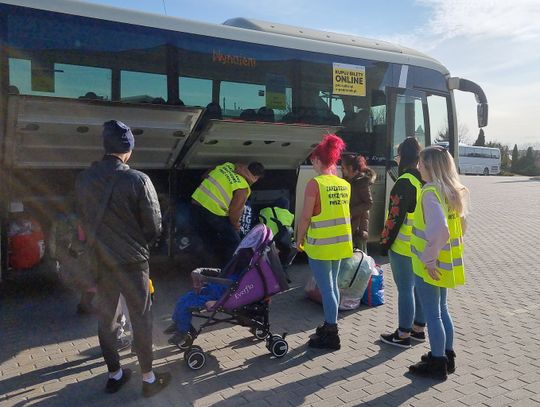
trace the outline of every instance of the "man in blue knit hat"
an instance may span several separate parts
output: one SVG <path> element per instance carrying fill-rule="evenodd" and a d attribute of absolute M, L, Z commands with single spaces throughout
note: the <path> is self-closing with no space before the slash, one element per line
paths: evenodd
<path fill-rule="evenodd" d="M 105 392 L 116 393 L 131 377 L 131 369 L 121 368 L 117 345 L 118 317 L 120 312 L 119 297 L 123 295 L 130 313 L 134 342 L 142 374 L 142 392 L 145 397 L 152 396 L 167 386 L 170 381 L 170 373 L 157 373 L 152 370 L 152 331 L 151 298 L 149 290 L 149 246 L 161 234 L 161 214 L 156 191 L 150 179 L 146 174 L 129 168 L 127 164 L 135 144 L 135 139 L 129 127 L 120 121 L 111 120 L 104 123 L 102 135 L 105 154 L 101 161 L 95 162 L 90 167 L 79 174 L 76 184 L 76 193 L 79 217 L 88 239 L 88 231 L 93 231 L 93 245 L 98 297 L 98 334 L 100 346 L 109 372 Z"/>

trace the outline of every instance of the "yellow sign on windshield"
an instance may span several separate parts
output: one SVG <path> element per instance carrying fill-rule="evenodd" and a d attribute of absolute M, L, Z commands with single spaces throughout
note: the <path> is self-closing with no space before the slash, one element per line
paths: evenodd
<path fill-rule="evenodd" d="M 365 79 L 365 67 L 361 66 L 337 63 L 333 63 L 333 94 L 341 95 L 364 96 L 366 95 Z"/>

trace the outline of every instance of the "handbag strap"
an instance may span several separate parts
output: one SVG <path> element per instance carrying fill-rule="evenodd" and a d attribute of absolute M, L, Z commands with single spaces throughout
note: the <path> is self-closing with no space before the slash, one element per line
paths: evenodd
<path fill-rule="evenodd" d="M 112 190 L 120 175 L 124 170 L 115 171 L 108 183 L 103 197 L 99 207 L 95 221 L 87 232 L 87 238 L 86 242 L 89 247 L 92 247 L 95 242 L 97 230 L 103 219 L 103 217 L 111 195 L 112 195 Z"/>
<path fill-rule="evenodd" d="M 363 261 L 364 261 L 365 255 L 363 251 L 361 251 L 362 255 L 361 259 L 357 267 L 352 279 L 351 280 L 349 286 L 349 288 L 352 287 L 353 284 L 356 279 L 357 276 Z M 354 257 L 354 254 L 353 255 Z"/>

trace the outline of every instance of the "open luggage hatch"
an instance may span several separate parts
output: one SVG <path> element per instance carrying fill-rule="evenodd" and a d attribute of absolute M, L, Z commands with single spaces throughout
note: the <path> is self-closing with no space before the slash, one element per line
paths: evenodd
<path fill-rule="evenodd" d="M 90 101 L 45 97 L 10 95 L 8 99 L 8 117 L 5 161 L 8 167 L 17 168 L 48 168 L 52 169 L 85 168 L 92 162 L 100 159 L 103 154 L 101 134 L 103 122 L 113 119 L 122 121 L 131 127 L 136 139 L 136 147 L 130 162 L 130 166 L 141 169 L 167 169 L 172 167 L 178 155 L 198 121 L 203 109 L 172 106 L 135 104 L 101 101 Z"/>
<path fill-rule="evenodd" d="M 210 120 L 195 142 L 183 152 L 179 158 L 180 168 L 193 169 L 213 167 L 226 161 L 246 163 L 259 160 L 268 170 L 289 170 L 296 169 L 307 157 L 315 146 L 325 134 L 336 132 L 339 127 L 331 126 L 254 122 L 250 122 L 231 120 Z"/>

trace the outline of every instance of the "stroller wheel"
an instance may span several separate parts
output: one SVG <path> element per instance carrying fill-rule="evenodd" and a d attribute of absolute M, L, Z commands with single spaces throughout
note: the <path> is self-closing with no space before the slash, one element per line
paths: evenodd
<path fill-rule="evenodd" d="M 280 338 L 272 341 L 271 340 L 270 346 L 270 350 L 271 354 L 277 358 L 280 358 L 286 355 L 288 351 L 288 344 L 284 339 Z"/>
<path fill-rule="evenodd" d="M 268 329 L 257 327 L 259 328 L 254 328 L 250 330 L 253 335 L 254 335 L 256 339 L 262 340 L 266 339 L 269 333 L 269 331 Z"/>
<path fill-rule="evenodd" d="M 199 346 L 194 346 L 185 352 L 184 356 L 186 363 L 189 368 L 193 370 L 197 370 L 203 367 L 206 362 L 206 358 L 205 354 Z"/>

